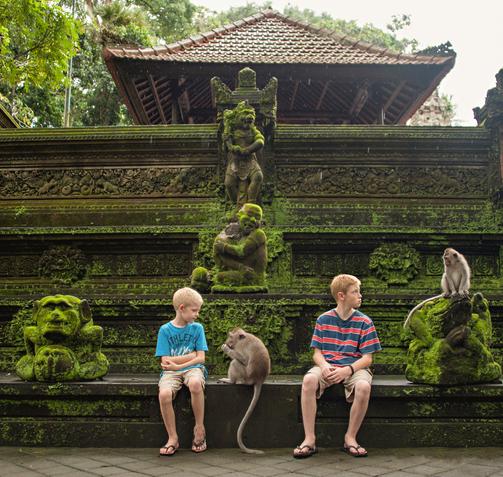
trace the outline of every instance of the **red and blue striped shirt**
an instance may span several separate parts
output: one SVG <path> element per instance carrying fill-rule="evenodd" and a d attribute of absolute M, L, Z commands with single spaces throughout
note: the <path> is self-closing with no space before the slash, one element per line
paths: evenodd
<path fill-rule="evenodd" d="M 310 347 L 320 349 L 326 361 L 330 364 L 337 366 L 346 366 L 355 362 L 365 354 L 377 352 L 382 349 L 380 343 L 376 330 L 372 321 L 369 317 L 357 310 L 346 320 L 342 320 L 334 308 L 318 317 L 312 339 Z"/>

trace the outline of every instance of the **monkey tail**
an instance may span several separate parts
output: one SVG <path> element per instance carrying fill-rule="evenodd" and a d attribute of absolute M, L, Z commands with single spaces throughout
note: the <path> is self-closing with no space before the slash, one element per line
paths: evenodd
<path fill-rule="evenodd" d="M 237 433 L 237 440 L 239 447 L 243 452 L 253 454 L 263 454 L 263 451 L 252 449 L 247 448 L 244 444 L 242 438 L 243 430 L 257 403 L 261 392 L 262 383 L 258 383 L 254 385 L 254 392 L 252 400 L 238 428 Z"/>
<path fill-rule="evenodd" d="M 409 313 L 404 323 L 404 328 L 407 328 L 409 323 L 410 319 L 415 312 L 422 307 L 427 303 L 436 299 L 445 296 L 442 294 L 440 294 L 424 300 L 414 307 Z"/>

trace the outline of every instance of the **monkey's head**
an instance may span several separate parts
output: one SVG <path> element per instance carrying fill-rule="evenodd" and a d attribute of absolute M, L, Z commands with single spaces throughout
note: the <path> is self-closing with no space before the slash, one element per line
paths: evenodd
<path fill-rule="evenodd" d="M 452 248 L 448 248 L 444 250 L 443 257 L 444 264 L 447 268 L 448 267 L 459 261 L 459 252 Z"/>
<path fill-rule="evenodd" d="M 247 338 L 247 334 L 243 329 L 239 328 L 236 328 L 228 332 L 228 337 L 225 343 L 229 348 L 233 349 L 241 342 Z"/>

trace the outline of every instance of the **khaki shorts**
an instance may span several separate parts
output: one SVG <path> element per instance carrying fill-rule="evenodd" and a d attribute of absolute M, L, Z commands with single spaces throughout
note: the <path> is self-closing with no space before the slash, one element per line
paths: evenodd
<path fill-rule="evenodd" d="M 342 383 L 344 385 L 346 401 L 348 402 L 352 402 L 354 398 L 354 388 L 357 381 L 363 380 L 371 384 L 372 384 L 373 373 L 367 368 L 358 370 L 352 375 L 346 378 Z M 325 381 L 322 376 L 322 371 L 320 367 L 315 366 L 309 370 L 306 374 L 315 374 L 318 378 L 318 388 L 316 398 L 319 399 L 327 388 L 333 385 Z"/>
<path fill-rule="evenodd" d="M 196 379 L 200 380 L 203 389 L 204 391 L 205 385 L 205 379 L 203 369 L 199 368 L 192 368 L 185 371 L 163 371 L 158 384 L 160 389 L 171 388 L 173 395 L 173 399 L 176 395 L 176 394 L 182 386 L 183 384 L 188 385 L 188 381 L 191 379 Z"/>

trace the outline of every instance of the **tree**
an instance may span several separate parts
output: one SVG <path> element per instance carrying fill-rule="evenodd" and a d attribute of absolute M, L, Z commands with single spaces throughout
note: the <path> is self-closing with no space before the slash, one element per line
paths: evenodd
<path fill-rule="evenodd" d="M 15 105 L 19 104 L 18 95 L 29 90 L 34 87 L 44 86 L 45 90 L 55 91 L 64 84 L 69 58 L 76 53 L 79 25 L 67 12 L 50 0 L 0 0 L 0 89 L 10 104 L 9 110 L 16 115 Z"/>

